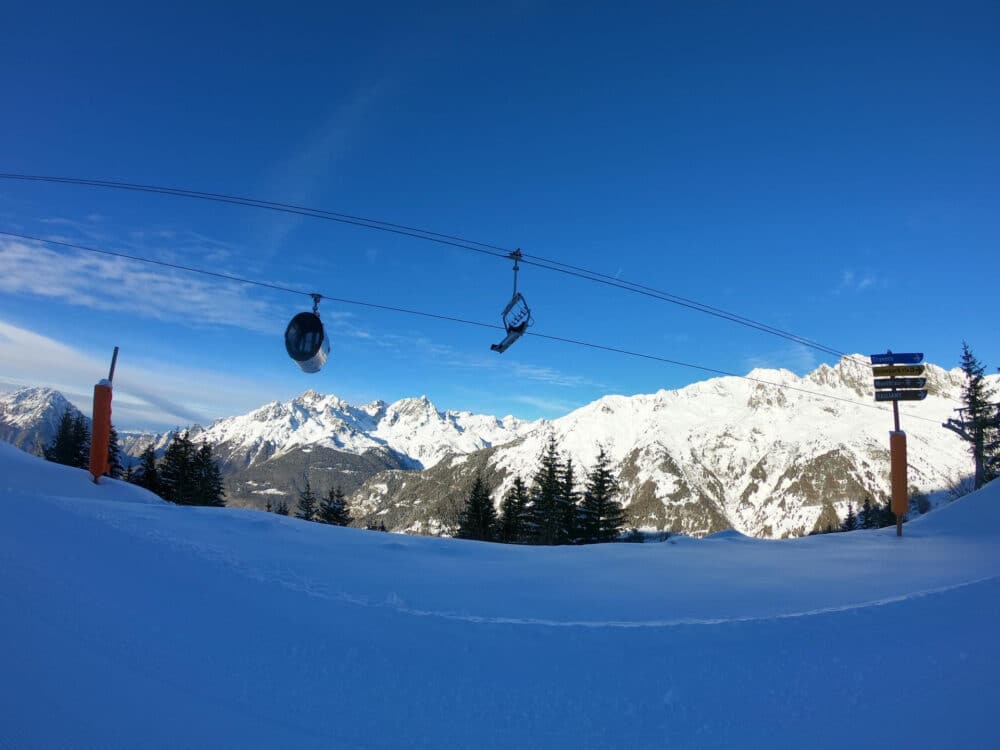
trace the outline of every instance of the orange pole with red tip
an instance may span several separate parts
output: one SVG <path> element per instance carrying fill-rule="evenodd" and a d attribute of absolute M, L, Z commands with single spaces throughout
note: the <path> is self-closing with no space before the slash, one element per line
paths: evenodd
<path fill-rule="evenodd" d="M 94 388 L 89 469 L 96 485 L 99 478 L 110 470 L 109 461 L 109 454 L 112 406 L 112 383 L 119 349 L 116 345 L 114 351 L 108 379 L 100 381 Z"/>

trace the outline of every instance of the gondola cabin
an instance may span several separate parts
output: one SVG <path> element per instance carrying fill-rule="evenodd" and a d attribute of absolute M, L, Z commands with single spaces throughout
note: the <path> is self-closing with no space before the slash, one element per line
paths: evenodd
<path fill-rule="evenodd" d="M 316 373 L 323 367 L 329 357 L 330 345 L 323 326 L 318 314 L 310 312 L 302 312 L 293 317 L 286 328 L 285 337 L 285 342 L 287 353 L 305 373 Z"/>

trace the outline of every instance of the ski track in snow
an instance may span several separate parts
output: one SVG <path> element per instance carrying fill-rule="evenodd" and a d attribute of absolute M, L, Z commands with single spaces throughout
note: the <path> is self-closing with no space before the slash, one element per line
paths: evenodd
<path fill-rule="evenodd" d="M 135 521 L 143 522 L 143 518 L 133 518 L 126 522 L 122 516 L 112 513 L 94 512 L 94 506 L 82 506 L 72 498 L 49 495 L 46 499 L 126 533 L 165 544 L 221 565 L 249 579 L 268 585 L 274 585 L 317 599 L 358 607 L 389 610 L 403 615 L 477 624 L 525 627 L 599 629 L 660 629 L 767 622 L 822 616 L 887 606 L 908 601 L 925 598 L 999 580 L 1000 574 L 985 576 L 970 580 L 863 601 L 782 613 L 698 618 L 689 617 L 645 620 L 560 620 L 548 618 L 512 617 L 415 608 L 407 606 L 397 594 L 391 593 L 382 600 L 360 597 L 345 591 L 330 591 L 307 578 L 291 578 L 261 571 L 223 547 L 180 537 L 148 525 L 136 526 Z M 264 520 L 249 520 L 250 525 L 262 525 Z"/>

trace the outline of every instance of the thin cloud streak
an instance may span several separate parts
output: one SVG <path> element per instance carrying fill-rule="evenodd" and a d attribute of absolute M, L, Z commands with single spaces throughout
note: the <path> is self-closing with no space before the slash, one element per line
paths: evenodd
<path fill-rule="evenodd" d="M 0 277 L 0 292 L 11 294 L 30 294 L 99 310 L 128 312 L 161 321 L 200 325 L 224 325 L 264 333 L 274 333 L 275 321 L 284 317 L 282 309 L 252 293 L 243 285 L 199 278 L 180 272 L 164 271 L 125 259 L 70 250 L 57 252 L 42 245 L 13 240 L 0 240 L 0 265 L 5 271 Z"/>
<path fill-rule="evenodd" d="M 246 412 L 273 398 L 264 394 L 260 385 L 212 371 L 178 367 L 162 362 L 130 362 L 126 355 L 120 360 L 115 382 L 115 422 L 130 428 L 180 426 L 196 423 L 207 424 L 216 418 Z M 88 354 L 55 339 L 0 321 L 0 381 L 13 385 L 34 386 L 44 385 L 57 389 L 84 411 L 89 411 L 92 385 L 107 371 L 107 359 Z"/>

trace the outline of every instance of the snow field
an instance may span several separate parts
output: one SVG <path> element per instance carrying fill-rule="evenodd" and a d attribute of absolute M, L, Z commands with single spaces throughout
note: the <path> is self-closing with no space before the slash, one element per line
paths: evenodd
<path fill-rule="evenodd" d="M 84 471 L 54 466 L 0 444 L 0 748 L 248 747 L 831 747 L 992 747 L 991 717 L 1000 696 L 995 622 L 1000 614 L 1000 486 L 992 486 L 907 525 L 900 540 L 892 529 L 773 542 L 727 534 L 703 540 L 676 538 L 661 544 L 527 548 L 333 528 L 253 511 L 174 507 L 118 481 L 93 485 Z"/>

